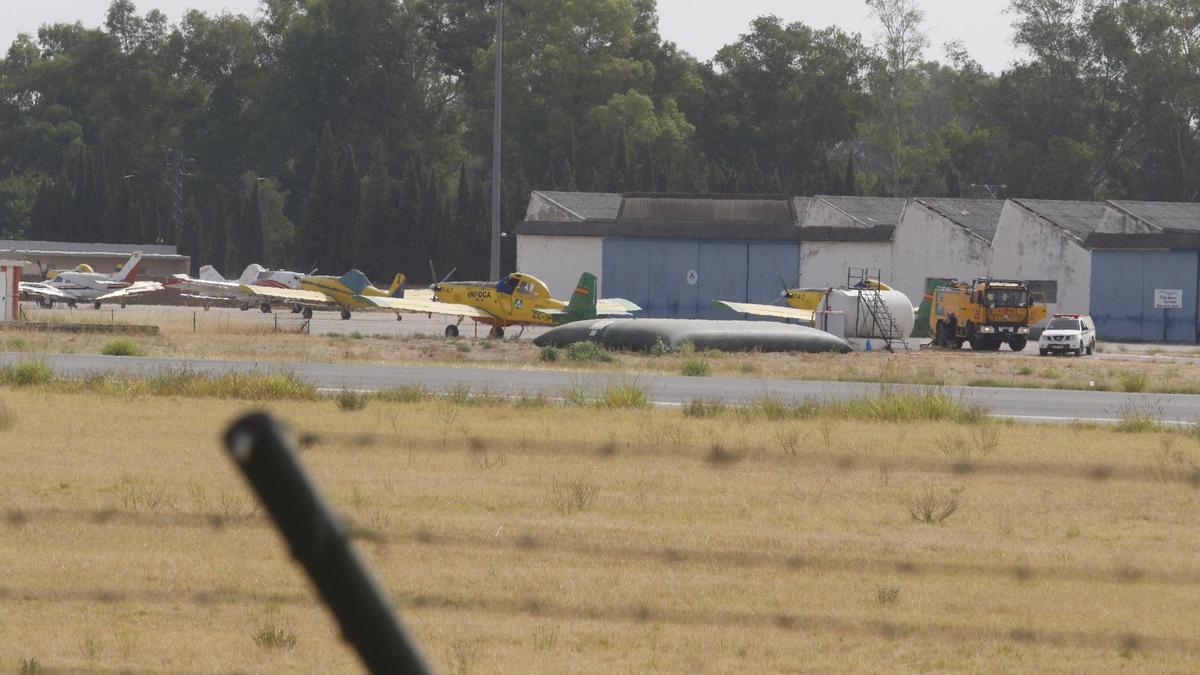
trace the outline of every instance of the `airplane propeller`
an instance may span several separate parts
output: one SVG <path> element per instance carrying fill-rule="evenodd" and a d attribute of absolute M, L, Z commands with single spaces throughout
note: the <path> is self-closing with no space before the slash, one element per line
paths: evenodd
<path fill-rule="evenodd" d="M 439 282 L 433 260 L 431 258 L 429 261 L 432 282 L 430 288 L 435 294 L 435 298 L 439 285 L 449 280 L 455 272 L 457 268 L 455 267 L 451 269 Z"/>

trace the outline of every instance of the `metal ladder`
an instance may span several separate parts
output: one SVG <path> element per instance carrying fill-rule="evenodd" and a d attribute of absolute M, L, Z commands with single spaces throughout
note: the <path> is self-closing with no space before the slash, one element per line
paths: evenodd
<path fill-rule="evenodd" d="M 868 281 L 881 282 L 881 270 L 868 268 L 848 268 L 847 287 L 859 289 L 859 301 L 861 306 L 865 307 L 872 321 L 873 329 L 877 329 L 885 344 L 885 349 L 890 352 L 894 351 L 894 344 L 899 343 L 906 353 L 911 351 L 901 328 L 888 308 L 882 296 L 877 284 L 871 285 Z"/>

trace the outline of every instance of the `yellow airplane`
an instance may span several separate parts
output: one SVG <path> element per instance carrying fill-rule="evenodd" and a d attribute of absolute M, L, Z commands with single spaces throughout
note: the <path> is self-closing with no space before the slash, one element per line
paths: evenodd
<path fill-rule="evenodd" d="M 281 288 L 244 284 L 238 288 L 249 296 L 263 298 L 262 311 L 269 312 L 272 301 L 281 301 L 292 305 L 294 313 L 301 313 L 306 320 L 312 317 L 314 306 L 337 306 L 340 310 L 342 319 L 349 319 L 353 308 L 375 308 L 366 298 L 404 298 L 405 274 L 397 274 L 388 290 L 383 290 L 373 286 L 364 273 L 354 268 L 340 277 L 309 275 L 300 279 L 301 289 Z"/>
<path fill-rule="evenodd" d="M 439 282 L 432 285 L 433 295 L 428 299 L 360 295 L 358 299 L 375 306 L 402 312 L 456 316 L 459 323 L 446 326 L 446 337 L 456 337 L 459 333 L 458 325 L 468 318 L 491 327 L 489 337 L 503 338 L 505 327 L 533 325 L 554 325 L 604 316 L 627 316 L 641 308 L 632 302 L 621 299 L 597 299 L 596 277 L 589 273 L 582 274 L 569 302 L 554 299 L 545 283 L 527 273 L 512 273 L 497 282 Z"/>

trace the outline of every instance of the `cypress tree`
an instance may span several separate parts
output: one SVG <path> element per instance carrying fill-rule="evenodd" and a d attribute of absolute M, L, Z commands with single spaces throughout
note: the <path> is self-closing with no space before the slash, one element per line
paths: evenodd
<path fill-rule="evenodd" d="M 335 262 L 328 256 L 332 218 L 332 209 L 338 173 L 337 146 L 331 126 L 327 121 L 322 131 L 313 175 L 305 198 L 300 221 L 297 246 L 299 262 L 306 270 L 315 267 L 327 267 Z M 331 268 L 328 273 L 334 273 Z"/>

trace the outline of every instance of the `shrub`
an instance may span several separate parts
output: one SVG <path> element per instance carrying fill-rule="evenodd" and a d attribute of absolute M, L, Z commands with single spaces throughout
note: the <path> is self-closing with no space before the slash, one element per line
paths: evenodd
<path fill-rule="evenodd" d="M 693 399 L 686 402 L 682 407 L 683 416 L 700 418 L 715 417 L 724 412 L 726 407 L 724 403 L 719 401 L 709 401 L 702 399 Z"/>
<path fill-rule="evenodd" d="M 12 427 L 16 421 L 16 415 L 7 405 L 3 400 L 0 400 L 0 431 L 4 431 Z"/>
<path fill-rule="evenodd" d="M 610 362 L 614 359 L 599 343 L 588 341 L 571 343 L 566 350 L 568 359 L 573 361 L 586 362 Z"/>
<path fill-rule="evenodd" d="M 1017 374 L 1024 376 L 1029 376 L 1034 374 L 1034 370 L 1031 366 L 1027 365 L 1023 365 L 1018 369 Z"/>
<path fill-rule="evenodd" d="M 599 401 L 600 406 L 611 408 L 641 408 L 649 405 L 649 399 L 645 391 L 635 384 L 627 383 L 612 384 L 602 392 Z"/>
<path fill-rule="evenodd" d="M 671 353 L 672 349 L 660 338 L 658 338 L 653 346 L 647 349 L 647 352 L 652 356 L 656 356 L 660 357 Z"/>
<path fill-rule="evenodd" d="M 573 479 L 555 479 L 551 486 L 551 495 L 553 504 L 558 511 L 565 515 L 586 510 L 591 507 L 599 492 L 599 486 L 583 478 Z"/>
<path fill-rule="evenodd" d="M 351 390 L 341 390 L 334 397 L 337 404 L 338 408 L 344 412 L 349 412 L 363 410 L 367 405 L 370 397 L 364 393 Z"/>
<path fill-rule="evenodd" d="M 708 362 L 703 359 L 693 358 L 685 361 L 681 369 L 682 375 L 692 377 L 705 377 L 709 375 L 710 369 Z"/>
<path fill-rule="evenodd" d="M 289 650 L 295 647 L 297 641 L 297 637 L 295 633 L 277 626 L 271 625 L 260 627 L 253 636 L 254 643 L 260 647 L 270 650 Z"/>
<path fill-rule="evenodd" d="M 882 586 L 878 588 L 876 597 L 877 601 L 880 605 L 893 605 L 898 604 L 899 601 L 900 589 L 895 587 L 884 587 Z"/>
<path fill-rule="evenodd" d="M 1133 393 L 1143 392 L 1148 388 L 1149 382 L 1149 378 L 1144 372 L 1139 371 L 1135 372 L 1127 372 L 1120 375 L 1120 385 L 1123 392 Z"/>
<path fill-rule="evenodd" d="M 560 355 L 560 350 L 556 347 L 552 345 L 547 345 L 540 350 L 539 359 L 543 362 L 551 363 L 559 361 Z"/>
<path fill-rule="evenodd" d="M 939 494 L 931 487 L 927 487 L 924 491 L 910 498 L 908 505 L 908 509 L 911 516 L 916 521 L 928 524 L 941 524 L 953 515 L 960 507 L 963 488 L 954 488 L 945 494 Z"/>
<path fill-rule="evenodd" d="M 430 398 L 430 394 L 423 389 L 420 385 L 405 385 L 400 387 L 380 390 L 374 392 L 373 397 L 378 400 L 385 402 L 407 404 L 420 402 Z"/>
<path fill-rule="evenodd" d="M 104 344 L 101 350 L 101 354 L 111 356 L 142 356 L 146 353 L 142 347 L 132 340 L 123 338 L 111 340 Z"/>
<path fill-rule="evenodd" d="M 12 386 L 28 386 L 49 384 L 55 380 L 56 376 L 49 366 L 43 361 L 24 361 L 0 368 L 0 384 Z"/>
<path fill-rule="evenodd" d="M 1135 401 L 1129 401 L 1118 410 L 1118 420 L 1114 427 L 1115 431 L 1127 433 L 1142 433 L 1158 431 L 1162 429 L 1161 421 L 1163 414 L 1160 406 L 1149 402 L 1140 403 Z"/>
<path fill-rule="evenodd" d="M 458 342 L 456 346 L 457 351 L 461 353 L 469 353 L 471 350 L 471 345 L 466 342 Z"/>

